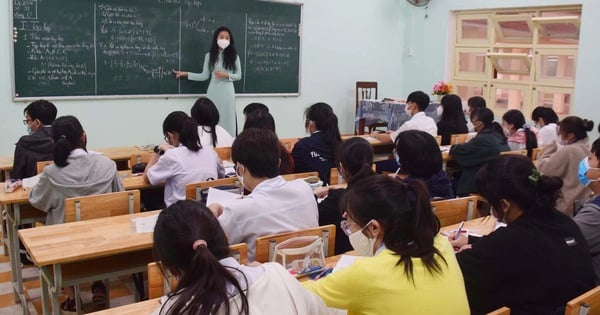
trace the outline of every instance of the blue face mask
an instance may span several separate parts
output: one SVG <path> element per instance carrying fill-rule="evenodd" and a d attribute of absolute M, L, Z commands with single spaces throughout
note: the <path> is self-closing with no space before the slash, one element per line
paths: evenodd
<path fill-rule="evenodd" d="M 591 180 L 586 176 L 588 171 L 588 170 L 593 169 L 597 170 L 600 169 L 600 168 L 591 168 L 589 164 L 589 157 L 585 157 L 582 161 L 580 161 L 578 168 L 578 176 L 579 180 L 584 186 L 588 186 L 592 181 L 598 181 L 598 179 Z"/>

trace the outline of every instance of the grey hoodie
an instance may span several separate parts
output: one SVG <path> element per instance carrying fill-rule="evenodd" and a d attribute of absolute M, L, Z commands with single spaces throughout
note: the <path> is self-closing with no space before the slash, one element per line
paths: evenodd
<path fill-rule="evenodd" d="M 592 198 L 584 202 L 579 210 L 575 209 L 576 213 L 573 219 L 579 227 L 588 244 L 592 258 L 594 268 L 596 275 L 596 285 L 600 284 L 600 195 Z"/>
<path fill-rule="evenodd" d="M 58 167 L 54 164 L 47 166 L 41 175 L 39 181 L 31 190 L 29 197 L 31 205 L 43 211 L 47 212 L 46 224 L 55 224 L 64 223 L 64 202 L 65 198 L 115 192 L 124 190 L 123 186 L 119 177 L 115 162 L 104 156 L 97 153 L 86 153 L 81 150 L 72 151 L 68 159 L 68 165 L 64 167 Z"/>

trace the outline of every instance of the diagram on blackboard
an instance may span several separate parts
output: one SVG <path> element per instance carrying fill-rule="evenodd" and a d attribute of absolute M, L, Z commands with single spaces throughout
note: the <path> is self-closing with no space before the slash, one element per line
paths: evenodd
<path fill-rule="evenodd" d="M 12 0 L 14 43 L 13 59 L 14 69 L 14 98 L 89 96 L 154 95 L 204 94 L 208 83 L 175 80 L 170 69 L 185 69 L 202 72 L 204 54 L 208 50 L 213 30 L 227 24 L 236 36 L 238 50 L 242 64 L 242 80 L 236 82 L 236 92 L 244 94 L 299 94 L 301 5 L 243 0 L 105 0 L 57 1 L 39 0 Z"/>

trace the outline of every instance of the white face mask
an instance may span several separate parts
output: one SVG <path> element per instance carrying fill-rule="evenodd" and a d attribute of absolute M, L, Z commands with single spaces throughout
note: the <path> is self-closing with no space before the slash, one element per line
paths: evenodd
<path fill-rule="evenodd" d="M 218 47 L 224 50 L 225 49 L 230 45 L 230 41 L 226 39 L 218 39 L 217 42 Z"/>
<path fill-rule="evenodd" d="M 26 126 L 27 132 L 29 135 L 33 134 L 33 131 L 30 124 L 27 124 Z"/>
<path fill-rule="evenodd" d="M 239 174 L 238 169 L 239 171 L 239 167 L 240 166 L 236 167 L 236 175 L 238 180 L 244 189 L 248 189 L 247 188 L 245 185 L 244 180 L 244 176 Z M 243 195 L 243 191 L 242 189 L 242 193 Z"/>
<path fill-rule="evenodd" d="M 374 251 L 375 239 L 367 237 L 364 233 L 363 235 L 362 231 L 373 221 L 369 221 L 364 227 L 348 236 L 350 243 L 354 249 L 358 252 L 363 256 L 369 257 L 374 255 Z"/>
<path fill-rule="evenodd" d="M 409 105 L 407 104 L 405 107 L 405 111 L 408 116 L 411 117 L 412 117 L 412 111 L 413 110 L 409 109 Z"/>
<path fill-rule="evenodd" d="M 443 113 L 443 106 L 439 105 L 437 108 L 437 116 L 441 118 L 441 117 Z"/>

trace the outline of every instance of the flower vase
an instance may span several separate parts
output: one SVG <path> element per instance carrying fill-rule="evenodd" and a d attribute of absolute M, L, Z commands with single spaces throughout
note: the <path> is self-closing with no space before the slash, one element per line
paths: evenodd
<path fill-rule="evenodd" d="M 437 96 L 437 102 L 440 103 L 442 98 L 443 98 L 444 95 L 440 94 L 435 95 Z"/>

